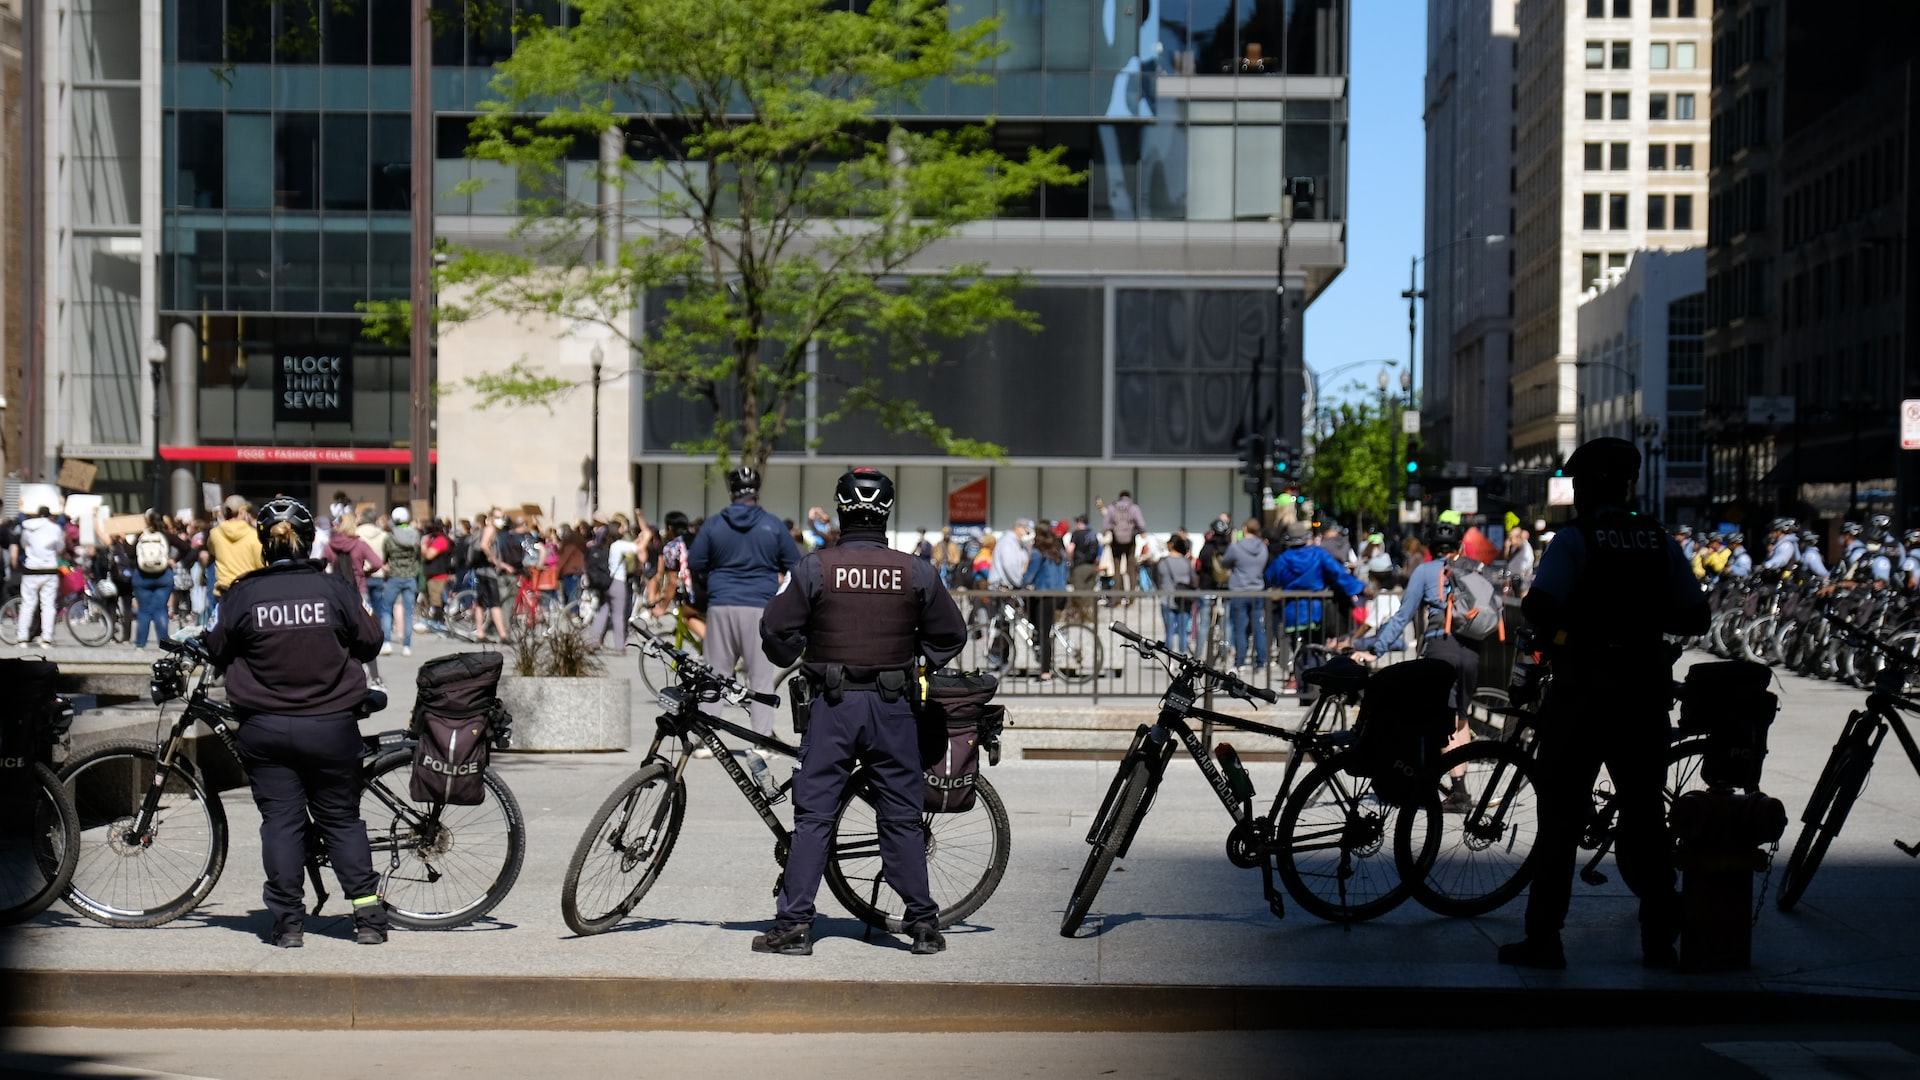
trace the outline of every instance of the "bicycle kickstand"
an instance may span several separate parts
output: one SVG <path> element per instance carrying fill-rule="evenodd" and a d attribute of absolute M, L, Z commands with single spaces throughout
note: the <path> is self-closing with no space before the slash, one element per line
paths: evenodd
<path fill-rule="evenodd" d="M 1285 909 L 1282 891 L 1276 888 L 1273 878 L 1273 869 L 1274 857 L 1270 855 L 1262 860 L 1263 892 L 1271 912 L 1276 919 L 1285 919 Z"/>
<path fill-rule="evenodd" d="M 1909 857 L 1912 858 L 1920 857 L 1920 843 L 1908 843 L 1896 839 L 1893 844 L 1897 849 Z"/>
<path fill-rule="evenodd" d="M 870 894 L 869 905 L 877 909 L 878 895 L 884 881 L 884 873 L 876 874 Z M 863 929 L 862 943 L 871 943 L 873 928 L 872 923 L 866 923 Z"/>
<path fill-rule="evenodd" d="M 308 860 L 306 867 L 309 879 L 314 889 L 316 899 L 309 913 L 314 916 L 319 916 L 329 895 L 324 886 L 319 864 L 316 860 Z"/>

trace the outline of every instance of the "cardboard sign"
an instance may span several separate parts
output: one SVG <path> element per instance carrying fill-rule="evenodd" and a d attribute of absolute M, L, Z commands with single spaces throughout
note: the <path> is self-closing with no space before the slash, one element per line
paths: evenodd
<path fill-rule="evenodd" d="M 146 527 L 143 515 L 129 514 L 109 516 L 102 523 L 100 531 L 109 537 L 136 536 Z"/>
<path fill-rule="evenodd" d="M 989 478 L 986 473 L 974 474 L 956 474 L 950 477 L 947 499 L 947 520 L 950 525 L 984 525 L 988 523 Z"/>
<path fill-rule="evenodd" d="M 429 501 L 424 499 L 416 499 L 410 501 L 410 509 L 413 521 L 416 526 L 421 525 L 430 520 L 431 516 L 431 506 Z"/>
<path fill-rule="evenodd" d="M 220 510 L 223 498 L 221 486 L 217 483 L 203 482 L 201 487 L 203 506 L 205 510 L 216 513 Z"/>
<path fill-rule="evenodd" d="M 89 462 L 78 459 L 67 459 L 62 463 L 57 479 L 59 486 L 78 492 L 90 492 L 98 473 L 98 467 Z"/>
<path fill-rule="evenodd" d="M 1548 506 L 1570 506 L 1574 504 L 1573 478 L 1569 477 L 1561 477 L 1557 476 L 1547 478 L 1548 495 Z"/>
<path fill-rule="evenodd" d="M 20 511 L 23 516 L 30 516 L 36 513 L 42 506 L 55 513 L 60 511 L 64 501 L 58 486 L 49 484 L 33 483 L 19 485 L 19 501 Z"/>
<path fill-rule="evenodd" d="M 1907 399 L 1902 402 L 1900 432 L 1902 450 L 1913 450 L 1920 449 L 1920 399 Z"/>
<path fill-rule="evenodd" d="M 541 518 L 543 514 L 543 510 L 538 504 L 528 503 L 523 503 L 520 508 L 520 512 L 530 521 Z"/>

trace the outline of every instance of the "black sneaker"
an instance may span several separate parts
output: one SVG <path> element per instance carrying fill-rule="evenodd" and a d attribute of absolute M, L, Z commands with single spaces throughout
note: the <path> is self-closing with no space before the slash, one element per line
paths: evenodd
<path fill-rule="evenodd" d="M 304 941 L 303 926 L 292 923 L 276 923 L 266 940 L 276 948 L 289 949 L 303 947 Z"/>
<path fill-rule="evenodd" d="M 796 924 L 785 926 L 777 925 L 766 933 L 755 936 L 752 942 L 752 951 L 758 953 L 798 956 L 809 956 L 812 952 L 809 926 Z"/>
<path fill-rule="evenodd" d="M 934 924 L 920 921 L 909 928 L 912 936 L 911 952 L 915 955 L 932 955 L 944 951 L 946 947 L 945 939 Z"/>
<path fill-rule="evenodd" d="M 1558 939 L 1535 939 L 1529 938 L 1522 941 L 1499 946 L 1497 956 L 1499 962 L 1507 965 L 1547 970 L 1564 970 L 1567 966 L 1563 946 Z"/>
<path fill-rule="evenodd" d="M 1463 814 L 1474 810 L 1474 801 L 1464 787 L 1456 785 L 1449 790 L 1442 802 L 1442 812 L 1448 814 Z"/>
<path fill-rule="evenodd" d="M 388 939 L 388 931 L 387 927 L 370 923 L 360 923 L 356 925 L 355 939 L 356 943 L 362 945 L 378 945 L 386 943 Z"/>

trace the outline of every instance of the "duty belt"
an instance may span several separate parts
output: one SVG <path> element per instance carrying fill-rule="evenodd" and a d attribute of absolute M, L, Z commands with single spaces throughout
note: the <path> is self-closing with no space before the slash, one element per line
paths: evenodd
<path fill-rule="evenodd" d="M 832 705 L 839 705 L 847 691 L 876 691 L 885 702 L 892 703 L 904 699 L 917 700 L 918 681 L 906 667 L 886 668 L 872 668 L 832 663 L 816 664 L 810 663 L 803 666 L 803 670 L 818 695 Z"/>

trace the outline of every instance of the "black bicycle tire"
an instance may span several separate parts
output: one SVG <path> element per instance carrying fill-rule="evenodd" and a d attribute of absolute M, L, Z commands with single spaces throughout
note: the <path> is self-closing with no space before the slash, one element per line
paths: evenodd
<path fill-rule="evenodd" d="M 414 930 L 448 930 L 468 925 L 490 913 L 510 892 L 523 866 L 527 843 L 525 819 L 516 798 L 495 769 L 487 768 L 482 775 L 488 796 L 499 803 L 508 826 L 508 854 L 499 875 L 475 903 L 448 913 L 429 915 L 401 910 L 388 903 L 389 918 L 394 926 Z M 378 756 L 362 771 L 369 784 L 385 774 L 412 769 L 413 750 L 406 748 L 396 748 Z M 397 795 L 407 798 L 410 781 L 394 790 Z M 375 872 L 385 869 L 376 862 Z"/>
<path fill-rule="evenodd" d="M 77 914 L 111 926 L 123 928 L 149 928 L 163 925 L 189 913 L 202 904 L 220 879 L 228 852 L 228 827 L 221 799 L 208 791 L 203 777 L 182 758 L 175 763 L 176 772 L 189 783 L 207 815 L 210 841 L 209 860 L 193 887 L 163 906 L 141 909 L 133 914 L 116 914 L 79 890 L 80 886 L 71 882 L 61 898 Z M 103 759 L 119 755 L 152 761 L 157 767 L 158 755 L 156 745 L 134 739 L 98 744 L 70 758 L 60 770 L 60 779 L 72 795 L 73 778 Z M 82 810 L 76 797 L 76 811 Z"/>
<path fill-rule="evenodd" d="M 580 936 L 591 936 L 610 930 L 628 915 L 655 883 L 674 850 L 683 823 L 687 799 L 684 783 L 675 779 L 672 768 L 657 760 L 637 770 L 611 792 L 598 809 L 577 843 L 562 882 L 561 903 L 563 918 L 570 929 Z M 599 843 L 606 824 L 629 795 L 657 780 L 665 781 L 669 786 L 666 797 L 671 799 L 668 828 L 660 851 L 645 874 L 612 910 L 590 919 L 579 911 L 578 896 L 581 875 L 592 851 Z"/>
<path fill-rule="evenodd" d="M 1083 633 L 1093 652 L 1087 670 L 1069 672 L 1063 669 L 1055 656 L 1054 672 L 1064 681 L 1076 684 L 1084 683 L 1096 677 L 1101 669 L 1103 652 L 1098 633 L 1094 627 L 1084 622 L 1064 622 L 1054 628 L 1054 634 L 1063 639 L 1067 633 Z M 1056 642 L 1054 648 L 1057 653 L 1060 645 Z"/>
<path fill-rule="evenodd" d="M 1803 826 L 1783 872 L 1775 907 L 1783 913 L 1790 913 L 1799 902 L 1818 870 L 1831 843 L 1842 827 L 1870 772 L 1875 749 L 1866 733 L 1870 717 L 1862 716 L 1853 721 L 1832 754 L 1802 816 Z"/>
<path fill-rule="evenodd" d="M 939 925 L 943 930 L 970 916 L 989 900 L 1003 878 L 1010 857 L 1011 841 L 1010 819 L 997 792 L 984 776 L 977 776 L 975 786 L 977 804 L 984 804 L 996 840 L 995 851 L 982 878 L 959 900 L 939 911 Z M 835 855 L 840 826 L 847 808 L 858 794 L 849 784 L 836 811 L 825 876 L 829 890 L 848 912 L 869 926 L 895 934 L 906 933 L 904 920 L 890 916 L 859 896 L 858 890 L 846 879 L 839 860 Z"/>
<path fill-rule="evenodd" d="M 1108 874 L 1119 847 L 1133 831 L 1135 817 L 1140 813 L 1150 782 L 1150 771 L 1146 760 L 1135 760 L 1130 774 L 1117 794 L 1111 813 L 1100 829 L 1064 912 L 1060 932 L 1063 937 L 1073 937 L 1083 923 Z"/>
<path fill-rule="evenodd" d="M 78 859 L 79 834 L 78 815 L 70 795 L 52 769 L 40 762 L 31 762 L 28 769 L 38 793 L 50 799 L 64 843 L 63 853 L 53 873 L 46 876 L 45 883 L 31 896 L 20 903 L 0 909 L 0 926 L 17 924 L 38 916 L 67 890 Z M 35 858 L 43 872 L 46 860 L 36 849 Z M 35 845 L 38 849 L 39 830 L 36 824 L 33 829 Z M 36 814 L 40 804 L 36 801 Z"/>
<path fill-rule="evenodd" d="M 1396 866 L 1409 886 L 1411 898 L 1433 913 L 1451 918 L 1474 917 L 1495 911 L 1516 899 L 1538 873 L 1541 844 L 1536 820 L 1534 844 L 1508 879 L 1475 896 L 1459 897 L 1435 889 L 1430 882 L 1432 830 L 1435 825 L 1444 825 L 1446 816 L 1436 799 L 1423 806 L 1399 812 L 1394 838 Z M 1534 790 L 1537 804 L 1539 787 L 1534 772 L 1537 760 L 1510 742 L 1474 741 L 1443 754 L 1437 762 L 1433 780 L 1437 794 L 1440 778 L 1477 757 L 1503 758 L 1503 765 L 1516 769 L 1522 782 Z M 1416 821 L 1428 821 L 1428 834 L 1416 859 L 1412 843 Z"/>
<path fill-rule="evenodd" d="M 1344 773 L 1351 754 L 1341 754 L 1328 759 L 1315 766 L 1291 793 L 1275 830 L 1275 866 L 1287 891 L 1303 909 L 1327 921 L 1341 923 L 1366 921 L 1386 913 L 1405 901 L 1411 892 L 1408 883 L 1403 876 L 1398 885 L 1375 899 L 1359 905 L 1340 905 L 1325 901 L 1305 883 L 1293 858 L 1289 842 L 1310 795 L 1318 788 Z M 1368 781 L 1348 776 L 1355 781 L 1354 802 L 1364 802 Z M 1392 826 L 1383 823 L 1382 846 L 1390 842 L 1384 832 Z"/>
<path fill-rule="evenodd" d="M 76 596 L 74 600 L 62 607 L 61 615 L 76 643 L 89 648 L 101 647 L 112 639 L 117 619 L 115 613 L 104 604 L 87 596 Z M 91 627 L 98 625 L 104 632 L 91 637 L 84 636 L 79 629 L 80 625 Z M 84 620 L 76 622 L 75 613 L 84 613 Z"/>

